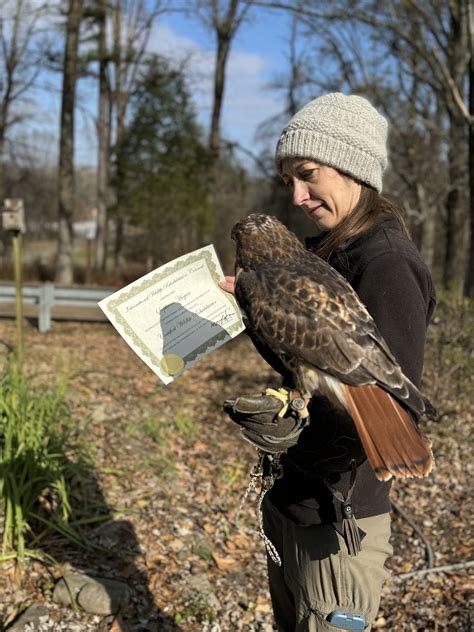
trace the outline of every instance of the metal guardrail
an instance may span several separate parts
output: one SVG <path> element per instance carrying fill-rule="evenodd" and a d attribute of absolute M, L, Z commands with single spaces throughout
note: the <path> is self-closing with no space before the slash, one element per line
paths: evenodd
<path fill-rule="evenodd" d="M 22 290 L 23 303 L 26 316 L 38 317 L 38 328 L 41 333 L 50 330 L 52 320 L 73 320 L 102 321 L 107 320 L 97 303 L 114 292 L 118 288 L 76 288 L 56 286 L 52 283 L 23 285 Z M 0 316 L 15 316 L 15 284 L 0 283 Z"/>

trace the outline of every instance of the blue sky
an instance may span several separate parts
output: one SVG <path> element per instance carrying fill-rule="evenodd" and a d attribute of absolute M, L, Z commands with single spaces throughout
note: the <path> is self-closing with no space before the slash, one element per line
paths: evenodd
<path fill-rule="evenodd" d="M 223 137 L 257 153 L 262 148 L 256 143 L 255 135 L 261 123 L 281 113 L 285 108 L 282 94 L 271 88 L 271 83 L 288 75 L 289 40 L 291 25 L 291 17 L 288 12 L 252 7 L 233 40 L 229 57 L 221 123 L 221 132 Z M 148 45 L 149 52 L 160 53 L 179 61 L 186 58 L 190 90 L 195 104 L 198 119 L 207 137 L 211 113 L 215 56 L 215 35 L 195 15 L 191 18 L 181 13 L 166 13 L 159 16 L 153 26 Z M 25 123 L 17 126 L 16 137 L 26 141 L 35 151 L 34 157 L 39 164 L 57 164 L 57 155 L 61 93 L 61 75 L 44 71 L 29 103 Z M 80 79 L 77 98 L 76 137 L 76 164 L 93 166 L 96 162 L 97 146 L 95 119 L 97 108 L 97 81 L 90 79 Z M 62 43 L 58 23 L 64 19 L 50 14 L 44 27 L 60 48 Z M 324 64 L 314 64 L 314 79 L 323 79 L 330 74 L 330 60 Z M 284 117 L 274 130 L 274 138 L 270 137 L 266 149 L 273 150 L 280 130 L 286 121 Z M 309 42 L 301 35 L 297 41 L 300 49 L 310 56 Z"/>
<path fill-rule="evenodd" d="M 222 119 L 222 133 L 225 138 L 239 143 L 249 149 L 255 150 L 255 133 L 260 123 L 283 109 L 277 93 L 269 89 L 269 85 L 286 67 L 285 62 L 289 24 L 288 16 L 277 11 L 271 12 L 254 8 L 240 28 L 233 42 L 228 62 Z M 153 30 L 149 44 L 150 51 L 168 54 L 178 59 L 182 56 L 189 56 L 189 81 L 200 124 L 207 132 L 211 115 L 213 75 L 215 51 L 214 35 L 196 18 L 191 19 L 179 14 L 171 14 L 160 17 Z M 77 120 L 77 136 L 76 159 L 78 164 L 90 164 L 95 162 L 96 140 L 91 112 L 95 107 L 96 95 L 81 81 L 80 92 L 81 108 Z"/>
<path fill-rule="evenodd" d="M 260 123 L 283 110 L 280 95 L 269 87 L 270 83 L 287 70 L 287 55 L 290 18 L 285 12 L 265 10 L 253 7 L 233 40 L 228 63 L 222 118 L 222 135 L 227 139 L 238 143 L 256 152 L 255 133 Z M 207 135 L 211 113 L 215 48 L 214 33 L 207 29 L 197 17 L 189 18 L 179 13 L 161 15 L 153 28 L 148 47 L 150 51 L 169 55 L 178 61 L 184 57 L 188 57 L 189 83 L 199 121 Z M 43 72 L 28 103 L 24 104 L 27 114 L 25 122 L 15 130 L 17 139 L 26 140 L 40 164 L 57 163 L 61 81 L 60 73 L 49 73 Z M 81 79 L 78 84 L 78 105 L 76 119 L 76 165 L 92 165 L 96 164 L 97 144 L 94 118 L 96 114 L 97 101 L 96 83 L 89 79 Z M 272 150 L 276 141 L 277 130 L 270 144 Z"/>
<path fill-rule="evenodd" d="M 288 16 L 279 12 L 253 8 L 235 36 L 230 54 L 224 102 L 222 131 L 224 135 L 249 147 L 253 146 L 255 130 L 260 122 L 281 110 L 277 94 L 268 87 L 285 65 L 285 39 L 289 36 Z M 205 90 L 203 94 L 195 94 L 201 122 L 207 126 L 210 117 L 211 97 L 210 89 L 214 59 L 214 34 L 209 32 L 197 19 L 189 20 L 175 14 L 167 17 L 162 22 L 162 28 L 168 29 L 177 36 L 193 43 L 197 50 L 205 53 L 208 71 L 208 81 L 204 81 Z M 196 68 L 203 70 L 199 61 Z"/>

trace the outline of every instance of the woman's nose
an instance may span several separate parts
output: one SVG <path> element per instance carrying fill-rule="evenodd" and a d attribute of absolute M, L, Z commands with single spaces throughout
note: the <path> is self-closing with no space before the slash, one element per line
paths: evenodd
<path fill-rule="evenodd" d="M 293 204 L 297 206 L 301 206 L 309 197 L 308 189 L 304 182 L 297 179 L 295 179 L 293 183 Z"/>

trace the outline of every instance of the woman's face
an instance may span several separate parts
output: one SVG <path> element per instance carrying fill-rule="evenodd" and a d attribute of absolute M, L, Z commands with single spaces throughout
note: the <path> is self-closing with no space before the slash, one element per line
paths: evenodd
<path fill-rule="evenodd" d="M 306 215 L 321 229 L 326 231 L 334 229 L 354 208 L 359 200 L 361 192 L 361 185 L 348 177 L 344 177 L 340 172 L 333 168 L 306 159 L 294 158 L 285 158 L 282 162 L 281 174 L 285 183 L 292 191 L 293 203 L 302 208 Z"/>

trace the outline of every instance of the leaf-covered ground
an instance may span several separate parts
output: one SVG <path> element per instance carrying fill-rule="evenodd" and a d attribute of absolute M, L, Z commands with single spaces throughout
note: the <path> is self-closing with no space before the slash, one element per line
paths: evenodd
<path fill-rule="evenodd" d="M 54 323 L 51 332 L 40 335 L 34 326 L 26 325 L 26 367 L 37 379 L 52 383 L 60 372 L 69 376 L 68 396 L 78 436 L 83 438 L 91 453 L 93 466 L 87 466 L 82 484 L 97 514 L 108 518 L 90 529 L 87 536 L 104 550 L 88 553 L 57 536 L 44 543 L 43 550 L 58 561 L 57 567 L 30 560 L 21 576 L 12 564 L 0 565 L 0 629 L 5 628 L 31 603 L 46 604 L 50 617 L 44 629 L 77 631 L 225 631 L 237 630 L 271 632 L 272 618 L 266 582 L 266 561 L 262 542 L 256 536 L 255 498 L 250 498 L 241 511 L 239 527 L 235 523 L 235 515 L 255 461 L 255 450 L 240 439 L 238 432 L 220 410 L 225 397 L 259 390 L 277 379 L 243 335 L 201 361 L 166 388 L 119 337 L 112 327 L 105 324 Z M 441 320 L 431 337 L 424 387 L 443 413 L 442 422 L 427 428 L 435 447 L 436 469 L 427 480 L 395 483 L 392 497 L 419 527 L 432 546 L 435 566 L 458 564 L 473 559 L 472 496 L 473 465 L 469 427 L 472 415 L 463 349 L 471 340 L 459 339 L 459 325 L 454 325 L 452 336 Z M 385 585 L 376 630 L 471 630 L 474 580 L 470 568 L 402 577 L 396 576 L 426 567 L 425 544 L 404 519 L 393 513 L 394 557 L 389 561 L 394 577 Z M 72 569 L 124 581 L 132 588 L 132 601 L 116 619 L 93 616 L 57 606 L 52 600 L 52 589 L 57 578 Z M 7 346 L 15 342 L 15 324 L 11 321 L 0 321 L 0 340 Z M 449 341 L 458 336 L 451 350 Z"/>

